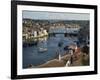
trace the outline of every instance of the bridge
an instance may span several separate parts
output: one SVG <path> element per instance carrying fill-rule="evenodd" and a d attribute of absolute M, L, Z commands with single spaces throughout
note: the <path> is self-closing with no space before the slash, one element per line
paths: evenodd
<path fill-rule="evenodd" d="M 50 29 L 48 33 L 49 33 L 49 35 L 64 34 L 64 36 L 73 36 L 71 35 L 76 36 L 77 36 L 79 31 L 79 29 L 71 28 L 70 29 L 66 28 L 53 28 L 55 29 Z"/>

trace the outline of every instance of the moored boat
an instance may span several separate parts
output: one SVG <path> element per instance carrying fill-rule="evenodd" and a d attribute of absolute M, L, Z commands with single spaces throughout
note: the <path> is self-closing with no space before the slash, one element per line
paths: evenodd
<path fill-rule="evenodd" d="M 47 48 L 42 48 L 40 47 L 38 51 L 38 52 L 42 52 L 40 53 L 47 51 Z"/>

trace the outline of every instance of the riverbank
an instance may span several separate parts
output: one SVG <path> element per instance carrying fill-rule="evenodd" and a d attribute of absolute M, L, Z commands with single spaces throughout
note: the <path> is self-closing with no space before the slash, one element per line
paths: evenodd
<path fill-rule="evenodd" d="M 62 56 L 60 60 L 58 59 L 54 59 L 46 62 L 46 63 L 36 66 L 39 68 L 52 67 L 62 67 L 67 66 L 68 68 L 68 65 L 65 64 L 69 61 L 67 60 L 70 60 L 70 54 L 64 54 L 66 55 Z M 89 55 L 82 56 L 85 54 L 81 52 L 77 55 L 77 59 L 75 59 L 77 60 L 73 59 L 73 63 L 69 65 L 70 66 L 85 66 L 89 65 L 89 60 L 88 62 L 89 58 Z M 85 63 L 84 64 L 84 62 L 85 62 Z M 88 63 L 88 64 L 87 65 L 87 63 Z"/>
<path fill-rule="evenodd" d="M 55 59 L 48 61 L 45 63 L 41 65 L 37 66 L 37 67 L 41 68 L 44 67 L 42 68 L 47 67 L 62 67 L 66 65 L 66 60 L 67 62 L 70 57 L 70 55 L 68 54 L 63 56 L 62 55 L 61 60 L 57 59 Z"/>
<path fill-rule="evenodd" d="M 31 64 L 31 66 L 30 64 L 28 68 L 43 68 L 56 67 L 67 67 L 74 66 L 72 67 L 77 66 L 88 66 L 89 64 L 89 55 L 84 55 L 84 53 L 80 52 L 77 56 L 76 60 L 74 56 L 73 58 L 73 62 L 71 64 L 67 64 L 71 57 L 71 55 L 70 54 L 66 54 L 61 57 L 60 59 L 58 58 L 53 59 L 48 61 L 47 62 L 40 65 L 35 66 Z"/>

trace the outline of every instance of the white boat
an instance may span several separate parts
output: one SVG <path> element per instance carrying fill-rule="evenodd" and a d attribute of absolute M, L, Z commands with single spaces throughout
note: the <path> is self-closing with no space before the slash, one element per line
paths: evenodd
<path fill-rule="evenodd" d="M 38 51 L 40 52 L 44 52 L 47 51 L 47 48 L 42 48 L 40 47 Z"/>

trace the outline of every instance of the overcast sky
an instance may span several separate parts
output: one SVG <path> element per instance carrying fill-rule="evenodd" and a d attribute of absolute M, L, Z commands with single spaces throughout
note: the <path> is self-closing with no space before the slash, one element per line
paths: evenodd
<path fill-rule="evenodd" d="M 40 11 L 42 12 L 38 11 L 23 11 L 22 15 L 23 13 L 23 18 L 37 19 L 45 20 L 49 19 L 48 20 L 52 19 L 55 20 L 89 20 L 90 19 L 90 15 L 87 13 L 74 13 L 60 12 L 46 12 Z"/>

